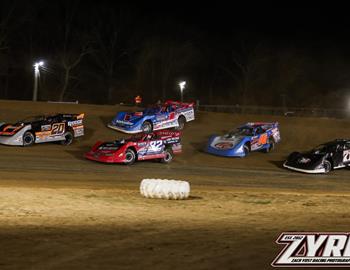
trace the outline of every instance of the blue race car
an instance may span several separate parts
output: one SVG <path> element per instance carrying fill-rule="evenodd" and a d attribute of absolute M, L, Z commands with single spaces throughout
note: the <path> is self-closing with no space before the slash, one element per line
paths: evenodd
<path fill-rule="evenodd" d="M 227 134 L 222 136 L 218 136 L 214 135 L 210 137 L 206 150 L 208 153 L 221 156 L 234 157 L 243 157 L 247 156 L 249 152 L 254 151 L 260 151 L 269 152 L 274 149 L 275 144 L 280 141 L 280 134 L 277 122 L 271 123 L 254 122 L 252 123 L 247 123 L 233 131 L 232 131 Z"/>
<path fill-rule="evenodd" d="M 195 119 L 194 112 L 193 103 L 185 103 L 170 101 L 168 101 L 160 105 L 157 105 L 139 112 L 134 112 L 130 113 L 126 112 L 118 112 L 116 116 L 108 126 L 113 129 L 126 133 L 150 133 L 156 130 L 166 129 L 171 128 L 175 128 L 178 130 L 182 130 L 187 122 L 191 121 Z"/>

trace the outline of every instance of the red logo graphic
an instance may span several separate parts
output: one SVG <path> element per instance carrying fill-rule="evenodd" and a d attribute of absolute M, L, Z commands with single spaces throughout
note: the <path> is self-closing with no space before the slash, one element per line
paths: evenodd
<path fill-rule="evenodd" d="M 228 142 L 222 142 L 215 144 L 215 147 L 219 149 L 226 150 L 224 149 L 229 149 L 233 147 L 233 144 Z"/>

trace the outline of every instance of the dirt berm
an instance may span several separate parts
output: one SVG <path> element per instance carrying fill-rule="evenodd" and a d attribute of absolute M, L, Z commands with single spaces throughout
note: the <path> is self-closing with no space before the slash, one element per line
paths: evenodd
<path fill-rule="evenodd" d="M 280 166 L 289 152 L 308 149 L 329 140 L 349 137 L 349 120 L 285 117 L 198 112 L 194 121 L 187 124 L 183 133 L 183 154 L 176 156 L 171 164 L 162 164 L 150 161 L 137 163 L 132 166 L 102 164 L 85 160 L 83 154 L 98 140 L 111 140 L 127 136 L 106 127 L 117 111 L 135 109 L 127 106 L 107 106 L 16 101 L 0 101 L 0 122 L 15 122 L 28 116 L 46 113 L 85 113 L 86 135 L 67 147 L 55 143 L 21 147 L 0 146 L 0 269 L 198 269 L 273 269 L 270 265 L 281 249 L 275 242 L 282 231 L 348 231 L 350 222 L 349 208 L 350 204 L 350 171 L 346 169 L 332 172 L 328 175 L 306 175 L 285 170 Z M 206 154 L 202 151 L 210 134 L 221 134 L 243 123 L 252 121 L 279 121 L 282 140 L 271 153 L 251 153 L 247 158 L 222 158 Z M 187 180 L 191 185 L 191 196 L 189 200 L 175 201 L 145 199 L 139 195 L 139 184 L 143 178 L 161 178 Z"/>

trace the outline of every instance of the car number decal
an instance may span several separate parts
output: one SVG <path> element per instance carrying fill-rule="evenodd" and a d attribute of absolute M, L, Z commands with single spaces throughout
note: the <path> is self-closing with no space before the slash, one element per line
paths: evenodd
<path fill-rule="evenodd" d="M 65 123 L 56 123 L 52 125 L 52 128 L 51 135 L 60 135 L 64 133 L 65 129 Z"/>
<path fill-rule="evenodd" d="M 160 140 L 156 140 L 158 141 L 151 141 L 149 147 L 148 151 L 153 152 L 160 152 L 162 149 L 163 142 Z"/>
<path fill-rule="evenodd" d="M 346 162 L 350 162 L 350 150 L 345 150 L 343 153 L 343 162 L 346 163 Z"/>

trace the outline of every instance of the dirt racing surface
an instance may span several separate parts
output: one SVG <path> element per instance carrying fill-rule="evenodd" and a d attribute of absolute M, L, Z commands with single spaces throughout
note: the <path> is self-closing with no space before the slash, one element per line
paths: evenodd
<path fill-rule="evenodd" d="M 172 163 L 166 165 L 155 162 L 139 162 L 132 166 L 101 164 L 85 160 L 82 155 L 98 140 L 111 140 L 128 136 L 105 127 L 117 111 L 134 109 L 129 107 L 0 101 L 0 122 L 14 122 L 31 115 L 60 112 L 71 113 L 85 113 L 86 136 L 66 147 L 55 143 L 36 145 L 26 148 L 20 147 L 0 146 L 0 257 L 0 269 L 241 269 L 272 269 L 270 264 L 282 247 L 274 242 L 282 231 L 348 231 L 350 198 L 349 169 L 332 172 L 328 175 L 306 175 L 285 170 L 281 166 L 286 156 L 292 151 L 309 149 L 328 140 L 349 137 L 349 120 L 320 119 L 226 114 L 199 112 L 194 122 L 188 123 L 183 133 L 183 154 L 176 156 Z M 246 158 L 221 158 L 204 153 L 203 149 L 209 136 L 213 134 L 221 134 L 247 121 L 276 121 L 280 123 L 282 141 L 272 153 L 252 153 Z M 164 178 L 190 181 L 191 187 L 191 199 L 182 201 L 171 201 L 142 198 L 139 193 L 139 184 L 143 178 Z"/>

